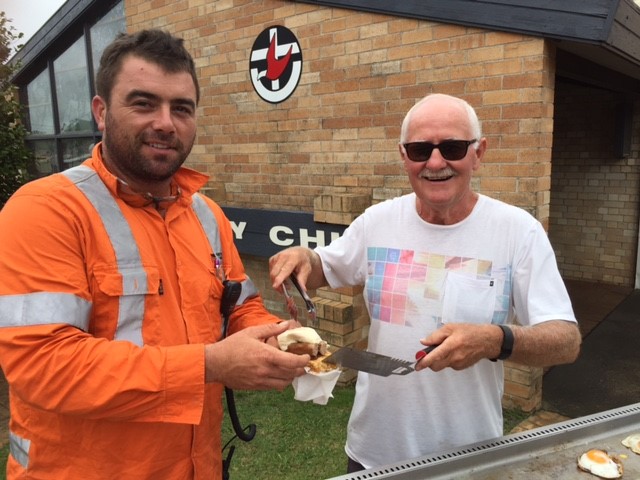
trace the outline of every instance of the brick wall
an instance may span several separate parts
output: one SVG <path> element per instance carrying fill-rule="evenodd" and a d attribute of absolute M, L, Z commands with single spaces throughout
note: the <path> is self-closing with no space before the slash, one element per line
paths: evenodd
<path fill-rule="evenodd" d="M 542 221 L 547 221 L 553 114 L 554 52 L 541 40 L 524 36 L 302 4 L 290 1 L 125 0 L 128 29 L 160 27 L 182 36 L 197 62 L 202 89 L 197 145 L 191 157 L 191 165 L 213 175 L 208 187 L 211 197 L 226 205 L 313 210 L 314 199 L 320 195 L 345 193 L 369 195 L 376 202 L 408 191 L 409 187 L 396 150 L 402 118 L 415 101 L 432 91 L 460 95 L 476 107 L 491 146 L 475 184 L 483 192 L 531 210 Z M 295 93 L 285 103 L 274 105 L 262 101 L 252 89 L 248 71 L 249 53 L 256 36 L 267 26 L 282 24 L 295 33 L 303 49 L 303 76 Z"/>
<path fill-rule="evenodd" d="M 127 24 L 130 31 L 153 27 L 164 28 L 184 38 L 196 61 L 202 90 L 197 143 L 188 164 L 212 176 L 205 192 L 222 205 L 277 209 L 298 209 L 333 218 L 321 199 L 339 198 L 339 208 L 354 208 L 348 196 L 365 197 L 375 203 L 410 191 L 397 150 L 401 122 L 407 110 L 419 99 L 432 91 L 462 96 L 476 108 L 490 147 L 483 165 L 473 183 L 476 190 L 526 209 L 548 226 L 555 64 L 553 47 L 543 40 L 525 36 L 277 0 L 254 1 L 246 0 L 125 0 Z M 279 24 L 292 30 L 300 42 L 304 61 L 302 78 L 295 93 L 282 104 L 265 103 L 254 93 L 249 76 L 249 54 L 255 39 L 266 27 Z M 344 326 L 326 323 L 331 336 L 341 330 L 343 342 L 361 341 L 368 331 L 362 316 L 363 302 L 357 291 L 316 291 L 318 301 L 334 324 L 336 315 L 353 319 L 351 335 Z M 247 269 L 263 292 L 268 307 L 281 308 L 266 279 L 266 260 L 247 258 Z M 519 398 L 527 381 L 508 391 L 506 401 L 529 408 L 531 398 Z M 339 222 L 351 217 L 352 211 L 335 211 Z M 536 388 L 536 372 L 527 384 Z"/>
<path fill-rule="evenodd" d="M 636 113 L 633 123 L 631 153 L 628 158 L 616 158 L 614 145 L 617 131 L 615 117 L 616 104 L 627 100 L 611 92 L 573 84 L 559 82 L 557 89 L 555 134 L 553 150 L 551 226 L 548 233 L 554 246 L 562 273 L 567 278 L 633 287 L 635 280 L 635 259 L 637 247 L 640 193 L 640 114 Z M 640 103 L 633 110 L 639 112 Z"/>

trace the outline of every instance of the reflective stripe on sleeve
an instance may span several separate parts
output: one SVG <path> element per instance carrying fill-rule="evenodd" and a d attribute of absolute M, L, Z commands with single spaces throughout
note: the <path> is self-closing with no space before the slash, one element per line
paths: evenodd
<path fill-rule="evenodd" d="M 25 439 L 20 437 L 12 432 L 9 432 L 9 446 L 11 455 L 24 469 L 28 469 L 29 460 L 30 440 Z"/>
<path fill-rule="evenodd" d="M 249 299 L 258 295 L 258 291 L 255 285 L 251 279 L 247 275 L 246 279 L 242 282 L 242 287 L 241 294 L 237 302 L 240 306 L 242 304 Z"/>
<path fill-rule="evenodd" d="M 13 295 L 6 295 L 0 296 L 0 327 L 9 327 L 30 326 L 52 324 L 68 324 L 84 331 L 88 331 L 90 311 L 91 313 L 92 303 L 73 294 L 46 292 L 38 292 L 29 294 Z"/>
<path fill-rule="evenodd" d="M 82 191 L 98 213 L 107 233 L 115 252 L 118 269 L 123 279 L 123 294 L 119 299 L 119 313 L 118 322 L 114 339 L 119 340 L 127 340 L 139 346 L 143 346 L 142 327 L 144 312 L 145 298 L 144 294 L 148 292 L 147 285 L 147 275 L 142 264 L 140 253 L 132 232 L 120 208 L 96 172 L 90 168 L 81 165 L 62 172 Z"/>

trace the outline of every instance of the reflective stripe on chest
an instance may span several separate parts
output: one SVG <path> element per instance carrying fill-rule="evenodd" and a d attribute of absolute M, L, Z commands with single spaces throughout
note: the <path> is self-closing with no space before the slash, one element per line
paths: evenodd
<path fill-rule="evenodd" d="M 145 296 L 148 280 L 147 273 L 142 263 L 141 255 L 130 226 L 116 201 L 95 171 L 85 166 L 77 166 L 63 172 L 87 198 L 98 214 L 115 253 L 117 268 L 122 278 L 122 294 L 119 298 L 119 312 L 114 340 L 127 340 L 139 346 L 143 346 L 142 325 L 145 314 Z M 212 251 L 221 256 L 221 246 L 217 222 L 214 214 L 198 194 L 194 193 L 192 207 L 205 232 Z"/>

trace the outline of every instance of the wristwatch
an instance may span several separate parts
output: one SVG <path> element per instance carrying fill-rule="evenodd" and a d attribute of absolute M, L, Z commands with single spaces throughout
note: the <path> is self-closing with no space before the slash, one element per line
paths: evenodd
<path fill-rule="evenodd" d="M 512 353 L 514 340 L 514 336 L 512 330 L 508 326 L 500 324 L 496 325 L 502 330 L 503 334 L 503 339 L 499 356 L 495 359 L 491 359 L 492 361 L 508 359 Z"/>

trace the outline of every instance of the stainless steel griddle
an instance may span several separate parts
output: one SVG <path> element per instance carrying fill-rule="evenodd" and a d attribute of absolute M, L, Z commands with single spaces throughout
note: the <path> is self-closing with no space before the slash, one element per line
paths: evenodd
<path fill-rule="evenodd" d="M 620 442 L 631 433 L 640 433 L 640 403 L 627 406 L 515 434 L 507 435 L 493 440 L 472 444 L 453 450 L 338 477 L 332 480 L 399 479 L 405 480 L 470 479 L 476 480 L 531 479 L 558 479 L 595 480 L 599 478 L 577 469 L 577 460 L 580 455 L 591 448 L 606 450 L 613 455 L 627 455 L 621 458 L 624 469 L 623 478 L 640 479 L 640 456 L 623 446 Z"/>

